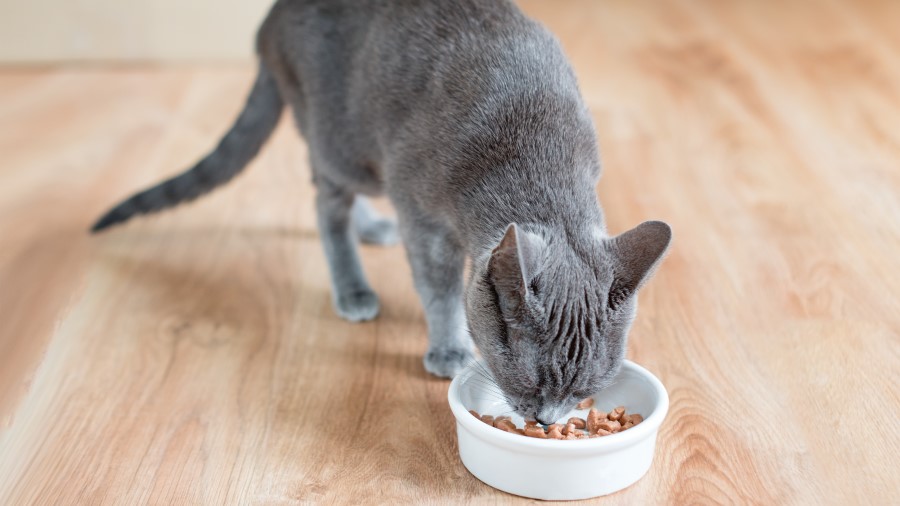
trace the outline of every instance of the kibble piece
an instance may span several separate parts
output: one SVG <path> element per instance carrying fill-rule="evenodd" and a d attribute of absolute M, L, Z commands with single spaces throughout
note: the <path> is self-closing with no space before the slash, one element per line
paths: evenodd
<path fill-rule="evenodd" d="M 565 439 L 569 440 L 580 439 L 585 437 L 585 432 L 578 429 L 571 428 L 571 430 L 568 430 L 565 435 Z"/>
<path fill-rule="evenodd" d="M 527 425 L 524 430 L 524 435 L 531 437 L 546 439 L 547 435 L 542 427 L 535 425 Z"/>
<path fill-rule="evenodd" d="M 537 420 L 533 419 L 525 419 L 525 426 L 535 426 L 538 424 Z"/>
<path fill-rule="evenodd" d="M 619 406 L 614 409 L 614 410 L 610 412 L 608 416 L 609 420 L 619 420 L 625 413 L 625 409 L 623 406 Z"/>
<path fill-rule="evenodd" d="M 515 431 L 518 434 L 523 436 L 525 435 L 524 430 L 520 428 L 516 428 Z"/>
<path fill-rule="evenodd" d="M 584 429 L 586 426 L 586 422 L 584 419 L 577 417 L 570 417 L 572 418 L 568 419 L 567 424 L 574 424 L 575 427 L 579 429 Z"/>
<path fill-rule="evenodd" d="M 495 418 L 495 423 L 502 420 L 511 420 L 511 416 L 499 416 Z"/>
<path fill-rule="evenodd" d="M 500 420 L 496 420 L 494 426 L 499 429 L 508 432 L 515 432 L 516 428 L 515 424 L 509 419 L 504 419 Z"/>
<path fill-rule="evenodd" d="M 612 432 L 602 429 L 598 429 L 596 436 L 600 437 L 605 436 L 611 435 L 613 433 Z"/>
<path fill-rule="evenodd" d="M 592 398 L 587 398 L 577 404 L 576 408 L 579 409 L 586 409 L 592 407 L 594 404 L 594 399 Z"/>
<path fill-rule="evenodd" d="M 586 424 L 588 429 L 590 433 L 595 433 L 600 423 L 607 420 L 607 414 L 596 409 L 597 408 L 592 408 L 589 413 Z"/>
<path fill-rule="evenodd" d="M 632 414 L 630 415 L 629 416 L 629 421 L 635 425 L 640 424 L 643 420 L 643 419 L 642 415 L 638 414 Z"/>
<path fill-rule="evenodd" d="M 493 426 L 494 422 L 494 417 L 491 415 L 482 415 L 481 417 L 481 421 L 489 425 Z"/>
<path fill-rule="evenodd" d="M 473 415 L 475 417 L 479 419 L 480 419 L 480 415 L 475 411 L 473 410 L 469 410 L 469 413 Z"/>
<path fill-rule="evenodd" d="M 554 439 L 563 439 L 563 435 L 560 430 L 560 426 L 558 424 L 554 424 L 549 427 L 547 433 L 547 438 Z"/>
<path fill-rule="evenodd" d="M 634 424 L 629 421 L 622 425 L 622 426 L 621 430 L 623 431 L 628 429 L 634 426 Z"/>
<path fill-rule="evenodd" d="M 608 421 L 601 422 L 598 426 L 598 428 L 611 432 L 617 432 L 621 429 L 621 424 L 617 421 L 606 420 Z"/>

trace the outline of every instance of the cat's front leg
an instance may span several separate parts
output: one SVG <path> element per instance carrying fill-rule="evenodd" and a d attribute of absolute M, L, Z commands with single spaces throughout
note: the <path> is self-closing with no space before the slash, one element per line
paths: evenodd
<path fill-rule="evenodd" d="M 415 285 L 424 309 L 429 335 L 429 347 L 424 358 L 425 369 L 431 374 L 442 377 L 453 377 L 474 359 L 473 344 L 468 332 L 462 299 L 465 252 L 448 227 L 430 221 L 418 213 L 410 212 L 401 216 L 401 230 L 414 277 Z"/>

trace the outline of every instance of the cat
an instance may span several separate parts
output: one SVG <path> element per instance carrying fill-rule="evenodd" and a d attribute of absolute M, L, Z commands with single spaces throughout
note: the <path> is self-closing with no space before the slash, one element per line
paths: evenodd
<path fill-rule="evenodd" d="M 670 226 L 658 221 L 646 222 L 616 237 L 609 236 L 595 189 L 601 172 L 595 131 L 572 69 L 553 35 L 507 0 L 278 0 L 263 23 L 257 35 L 259 71 L 243 112 L 215 149 L 190 170 L 124 201 L 95 223 L 95 232 L 140 214 L 153 212 L 193 199 L 232 179 L 256 155 L 275 127 L 286 104 L 290 106 L 299 129 L 307 141 L 316 194 L 317 224 L 327 257 L 336 312 L 351 322 L 375 318 L 380 305 L 360 266 L 356 240 L 388 244 L 402 237 L 427 322 L 430 343 L 423 364 L 432 375 L 451 378 L 474 359 L 473 341 L 504 396 L 518 413 L 550 424 L 584 398 L 609 385 L 620 368 L 637 303 L 636 294 L 660 262 L 671 240 Z M 397 210 L 397 222 L 377 214 L 365 198 L 386 193 Z M 464 284 L 464 263 L 471 260 L 468 282 Z"/>

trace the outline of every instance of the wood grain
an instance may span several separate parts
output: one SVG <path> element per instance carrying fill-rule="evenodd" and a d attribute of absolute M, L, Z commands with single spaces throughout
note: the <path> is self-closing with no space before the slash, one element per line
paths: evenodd
<path fill-rule="evenodd" d="M 252 76 L 252 66 L 0 70 L 0 414 L 0 504 L 71 504 L 510 503 L 522 500 L 491 489 L 470 476 L 457 459 L 453 420 L 445 401 L 447 383 L 427 377 L 421 366 L 426 331 L 401 248 L 364 248 L 364 265 L 385 307 L 378 321 L 360 325 L 342 322 L 330 310 L 328 278 L 315 227 L 305 147 L 286 121 L 244 176 L 206 200 L 93 238 L 84 233 L 91 220 L 118 198 L 185 167 L 214 143 L 240 106 Z M 648 219 L 668 220 L 677 234 L 672 252 L 644 292 L 630 343 L 629 356 L 658 374 L 673 399 L 652 470 L 638 483 L 598 504 L 888 504 L 900 496 L 896 456 L 900 450 L 900 297 L 900 36 L 900 4 L 889 1 L 529 1 L 522 5 L 557 33 L 574 64 L 596 122 L 606 170 L 599 189 L 613 233 Z"/>

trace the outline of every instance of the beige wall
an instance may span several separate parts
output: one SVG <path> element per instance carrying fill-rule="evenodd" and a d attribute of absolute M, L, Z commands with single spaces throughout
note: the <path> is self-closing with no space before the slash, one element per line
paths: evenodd
<path fill-rule="evenodd" d="M 0 0 L 0 63 L 37 63 L 67 61 L 146 61 L 244 60 L 252 56 L 253 34 L 273 0 Z"/>

